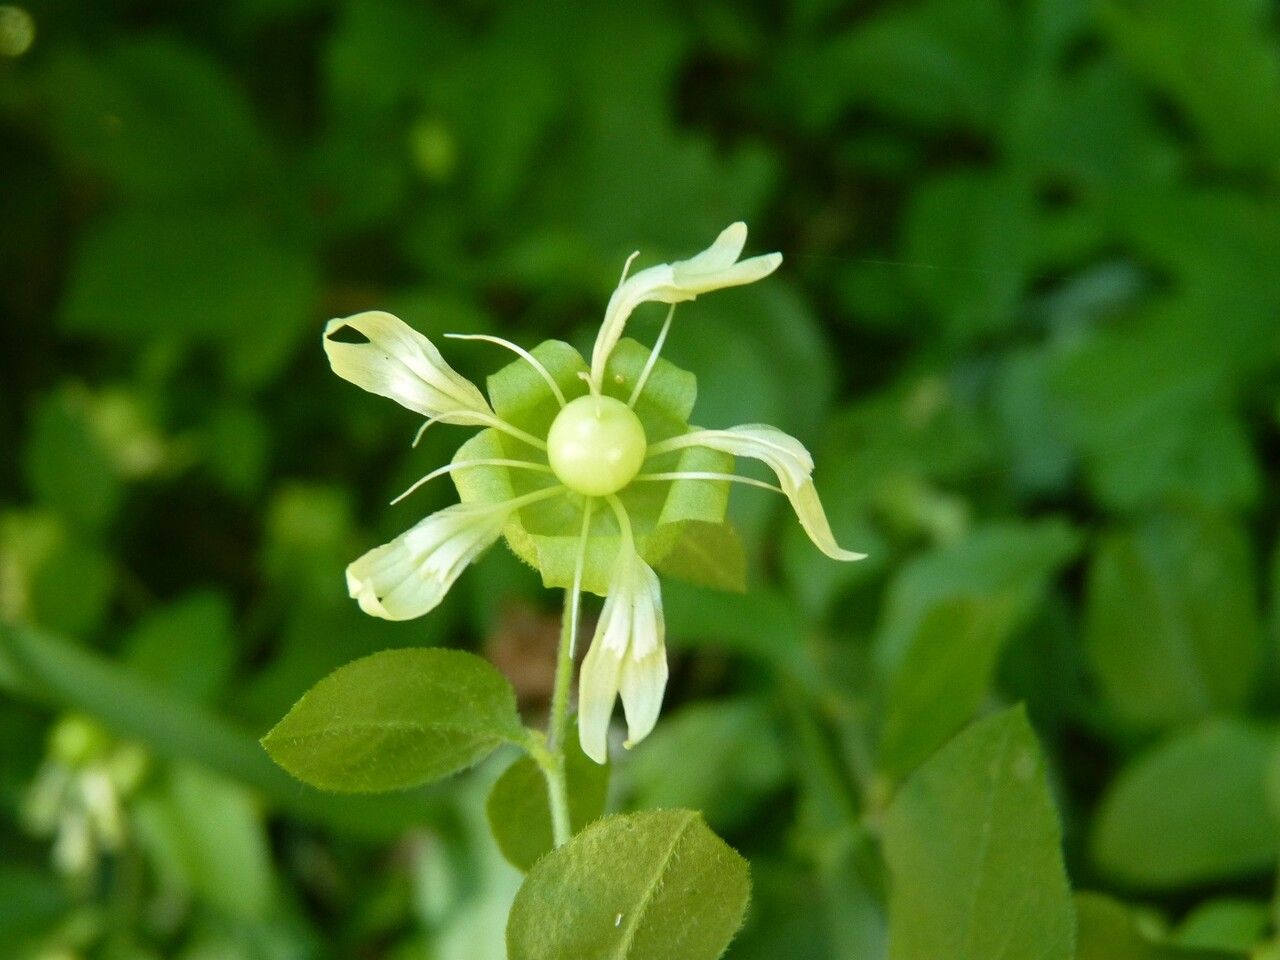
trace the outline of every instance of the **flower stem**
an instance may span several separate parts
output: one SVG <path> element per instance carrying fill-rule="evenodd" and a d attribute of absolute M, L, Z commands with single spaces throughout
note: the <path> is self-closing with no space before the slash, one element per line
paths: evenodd
<path fill-rule="evenodd" d="M 568 722 L 568 703 L 573 671 L 573 640 L 576 632 L 580 589 L 565 591 L 565 602 L 557 661 L 547 740 L 547 757 L 542 766 L 548 789 L 548 797 L 552 821 L 554 842 L 557 847 L 568 841 L 572 832 L 569 812 L 564 745 Z"/>

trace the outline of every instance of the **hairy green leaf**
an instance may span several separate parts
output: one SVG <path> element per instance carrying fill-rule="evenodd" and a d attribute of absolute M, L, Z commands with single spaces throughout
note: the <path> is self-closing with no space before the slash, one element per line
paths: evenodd
<path fill-rule="evenodd" d="M 659 810 L 604 818 L 538 862 L 530 872 L 513 905 L 506 935 L 511 960 L 658 960 L 717 960 L 742 922 L 750 892 L 748 863 L 707 828 L 698 813 L 682 810 Z"/>
<path fill-rule="evenodd" d="M 380 652 L 343 666 L 310 689 L 261 742 L 273 759 L 290 774 L 318 788 L 339 792 L 376 792 L 406 788 L 441 778 L 477 763 L 504 742 L 520 742 L 524 736 L 512 689 L 504 677 L 483 659 L 462 651 L 434 649 L 400 649 Z"/>

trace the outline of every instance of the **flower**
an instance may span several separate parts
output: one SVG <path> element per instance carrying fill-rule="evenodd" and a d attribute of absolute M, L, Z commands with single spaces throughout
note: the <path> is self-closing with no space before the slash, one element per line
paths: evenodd
<path fill-rule="evenodd" d="M 731 481 L 784 493 L 814 544 L 834 560 L 859 560 L 864 556 L 838 546 L 813 484 L 813 459 L 798 440 L 771 426 L 752 424 L 720 429 L 690 428 L 695 379 L 659 357 L 679 302 L 767 277 L 782 261 L 776 253 L 740 260 L 748 230 L 737 222 L 724 230 L 710 247 L 688 260 L 649 267 L 627 278 L 631 257 L 609 302 L 588 364 L 570 345 L 550 340 L 531 351 L 488 335 L 450 335 L 500 344 L 518 357 L 489 380 L 488 397 L 449 366 L 433 343 L 390 314 L 372 311 L 327 324 L 324 345 L 335 373 L 365 389 L 393 399 L 432 422 L 484 427 L 461 447 L 451 462 L 424 476 L 397 500 L 434 478 L 449 472 L 463 501 L 427 517 L 398 538 L 357 558 L 347 569 L 348 591 L 366 613 L 395 621 L 421 616 L 438 605 L 464 568 L 501 537 L 542 575 L 545 584 L 568 589 L 574 625 L 583 591 L 606 597 L 579 679 L 579 735 L 584 751 L 598 762 L 606 762 L 609 723 L 616 701 L 621 697 L 628 727 L 627 747 L 645 738 L 657 721 L 667 680 L 664 622 L 657 567 L 681 550 L 691 524 L 722 524 Z M 622 336 L 633 310 L 645 302 L 663 302 L 671 306 L 652 350 Z M 775 472 L 778 486 L 732 473 L 734 457 L 757 458 Z"/>

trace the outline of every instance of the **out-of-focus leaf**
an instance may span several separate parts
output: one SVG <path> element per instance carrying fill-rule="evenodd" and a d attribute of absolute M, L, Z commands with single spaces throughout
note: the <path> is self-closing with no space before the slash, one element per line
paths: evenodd
<path fill-rule="evenodd" d="M 126 658 L 132 670 L 149 681 L 196 702 L 209 702 L 220 692 L 230 676 L 236 649 L 230 606 L 221 594 L 202 592 L 187 596 L 145 618 L 131 633 L 126 642 Z"/>
<path fill-rule="evenodd" d="M 911 263 L 913 284 L 940 319 L 945 330 L 956 340 L 977 340 L 1015 328 L 1022 318 L 1019 303 L 1035 251 L 1035 212 L 1029 185 L 1018 177 L 960 173 L 918 188 L 906 219 L 905 260 Z"/>
<path fill-rule="evenodd" d="M 231 210 L 195 208 L 185 212 L 169 210 L 163 213 L 122 212 L 97 224 L 81 240 L 60 315 L 68 332 L 129 341 L 210 339 L 225 346 L 232 371 L 251 380 L 271 372 L 283 361 L 311 314 L 316 280 L 309 255 L 271 235 L 249 215 Z"/>
<path fill-rule="evenodd" d="M 1204 146 L 1218 159 L 1226 163 L 1272 165 L 1280 147 L 1280 58 L 1268 34 L 1267 5 L 1253 0 L 1220 0 L 1214 3 L 1180 0 L 1161 4 L 1158 10 L 1131 0 L 1110 0 L 1101 7 L 1100 21 L 1110 42 L 1132 66 L 1174 100 L 1204 135 Z"/>
<path fill-rule="evenodd" d="M 1108 701 L 1127 722 L 1147 727 L 1157 727 L 1243 706 L 1252 689 L 1258 664 L 1260 632 L 1249 546 L 1241 529 L 1231 521 L 1206 513 L 1191 512 L 1153 516 L 1134 528 L 1112 531 L 1101 540 L 1088 575 L 1083 643 Z"/>
<path fill-rule="evenodd" d="M 902 787 L 884 821 L 885 854 L 891 873 L 889 955 L 892 960 L 1029 960 L 1072 960 L 1075 956 L 1075 913 L 1060 850 L 1060 827 L 1049 791 L 1037 741 L 1022 711 L 1015 708 L 976 723 L 935 755 Z"/>
<path fill-rule="evenodd" d="M 845 33 L 814 48 L 806 45 L 792 52 L 786 77 L 796 88 L 795 102 L 810 123 L 830 123 L 847 107 L 867 103 L 885 115 L 931 126 L 948 125 L 980 129 L 992 124 L 1005 101 L 1019 49 L 1016 28 L 1008 9 L 991 0 L 983 0 L 962 10 L 942 0 L 888 9 L 861 21 Z"/>
<path fill-rule="evenodd" d="M 55 516 L 45 513 L 12 513 L 0 516 L 0 562 L 5 574 L 6 590 L 0 594 L 0 605 L 9 620 L 34 623 L 51 630 L 76 634 L 86 634 L 97 628 L 106 615 L 115 582 L 115 567 L 111 557 L 99 547 L 79 537 Z"/>
<path fill-rule="evenodd" d="M 20 949 L 55 926 L 68 907 L 67 897 L 62 885 L 51 876 L 14 863 L 0 868 L 0 946 L 13 951 L 14 956 L 22 956 Z"/>
<path fill-rule="evenodd" d="M 93 530 L 100 527 L 111 519 L 119 506 L 123 491 L 113 464 L 92 430 L 83 403 L 78 402 L 74 389 L 63 389 L 45 397 L 36 410 L 31 435 L 24 450 L 25 467 L 29 483 L 39 501 L 74 524 Z"/>
<path fill-rule="evenodd" d="M 1174 938 L 1179 945 L 1206 949 L 1246 951 L 1261 944 L 1270 926 L 1270 912 L 1267 904 L 1249 900 L 1223 898 L 1203 902 L 1190 912 L 1179 926 Z"/>
<path fill-rule="evenodd" d="M 231 196 L 251 180 L 262 180 L 270 153 L 245 96 L 225 69 L 193 45 L 154 36 L 135 38 L 109 44 L 91 54 L 64 47 L 50 65 L 44 81 L 53 109 L 50 116 L 60 147 L 72 164 L 102 173 L 130 193 L 151 199 L 181 195 Z"/>
<path fill-rule="evenodd" d="M 237 917 L 261 918 L 270 906 L 274 883 L 269 846 L 262 818 L 253 799 L 243 787 L 193 766 L 182 764 L 172 767 L 160 789 L 137 800 L 136 813 L 143 838 L 168 882 Z"/>
<path fill-rule="evenodd" d="M 1092 848 L 1095 861 L 1105 874 L 1130 886 L 1157 890 L 1185 887 L 1254 875 L 1274 864 L 1280 851 L 1280 833 L 1267 800 L 1266 781 L 1275 738 L 1271 735 L 1233 721 L 1218 721 L 1175 737 L 1135 760 L 1110 786 L 1094 825 Z"/>
<path fill-rule="evenodd" d="M 1076 960 L 1243 960 L 1243 954 L 1214 950 L 1194 949 L 1156 942 L 1144 935 L 1135 916 L 1121 903 L 1103 895 L 1092 893 L 1080 893 L 1075 898 L 1077 914 L 1077 949 Z"/>
<path fill-rule="evenodd" d="M 545 777 L 533 758 L 525 756 L 518 759 L 508 767 L 493 785 L 486 804 L 489 826 L 500 849 L 508 861 L 522 871 L 529 871 L 536 861 L 553 848 L 553 830 Z M 575 834 L 604 813 L 609 780 L 609 767 L 594 762 L 583 753 L 577 737 L 571 735 L 565 745 L 565 767 L 571 828 Z"/>
<path fill-rule="evenodd" d="M 1062 522 L 1047 522 L 1033 526 L 999 525 L 980 530 L 964 541 L 920 558 L 905 566 L 891 586 L 875 642 L 875 657 L 885 689 L 884 719 L 880 739 L 880 765 L 887 773 L 902 774 L 919 764 L 973 715 L 986 694 L 1000 649 L 1042 596 L 1051 576 L 1078 551 L 1078 537 Z"/>
<path fill-rule="evenodd" d="M 309 690 L 261 742 L 273 759 L 296 778 L 319 788 L 339 792 L 378 792 L 406 788 L 439 779 L 477 763 L 504 742 L 521 743 L 525 737 L 509 682 L 483 659 L 463 651 L 435 649 L 400 649 L 370 655 L 338 669 Z"/>
<path fill-rule="evenodd" d="M 750 890 L 748 863 L 706 827 L 697 813 L 683 810 L 660 810 L 604 818 L 538 862 L 530 872 L 513 905 L 507 929 L 507 942 L 511 960 L 559 960 L 568 956 L 585 960 L 666 960 L 676 945 L 683 960 L 717 960 L 743 921 Z"/>
<path fill-rule="evenodd" d="M 726 833 L 741 825 L 773 792 L 783 787 L 788 769 L 787 758 L 770 711 L 757 699 L 742 699 L 692 705 L 664 718 L 651 735 L 633 751 L 624 769 L 632 806 L 638 809 L 699 809 L 713 828 Z"/>

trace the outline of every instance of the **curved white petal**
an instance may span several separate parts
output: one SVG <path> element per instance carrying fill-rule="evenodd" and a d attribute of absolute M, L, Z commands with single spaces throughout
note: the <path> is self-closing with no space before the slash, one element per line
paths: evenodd
<path fill-rule="evenodd" d="M 593 640 L 581 670 L 579 682 L 579 736 L 584 752 L 599 764 L 607 762 L 607 733 L 613 708 L 620 692 L 628 724 L 628 748 L 643 739 L 652 729 L 658 717 L 667 680 L 664 625 L 659 584 L 655 573 L 633 550 L 618 559 Z"/>
<path fill-rule="evenodd" d="M 803 528 L 817 547 L 826 555 L 836 560 L 849 561 L 864 559 L 866 555 L 841 548 L 836 541 L 812 480 L 814 465 L 811 455 L 799 441 L 775 427 L 759 424 L 749 424 L 721 430 L 697 430 L 667 442 L 669 449 L 687 446 L 701 446 L 738 456 L 761 460 L 774 471 Z"/>
<path fill-rule="evenodd" d="M 426 417 L 451 423 L 470 424 L 487 423 L 495 415 L 477 387 L 450 367 L 430 340 L 390 313 L 371 311 L 349 317 L 331 320 L 325 327 L 323 343 L 332 368 L 339 376 L 370 392 L 387 397 Z M 336 332 L 347 328 L 365 337 L 367 342 L 355 343 L 334 339 Z"/>
<path fill-rule="evenodd" d="M 620 283 L 611 297 L 592 353 L 591 372 L 594 385 L 599 388 L 607 360 L 622 334 L 629 316 L 642 303 L 656 301 L 671 304 L 691 300 L 703 293 L 754 282 L 772 273 L 781 262 L 781 253 L 772 253 L 738 262 L 747 234 L 747 226 L 740 221 L 724 229 L 711 246 L 689 259 L 650 267 L 637 273 Z"/>
<path fill-rule="evenodd" d="M 465 567 L 497 539 L 511 511 L 511 504 L 473 504 L 454 505 L 429 516 L 389 543 L 369 551 L 348 566 L 346 576 L 349 594 L 367 614 L 390 620 L 412 619 L 427 613 L 439 604 Z"/>
<path fill-rule="evenodd" d="M 610 719 L 619 688 L 622 656 L 604 644 L 593 642 L 582 664 L 579 677 L 578 723 L 580 744 L 585 754 L 599 764 L 607 763 L 607 738 Z"/>

